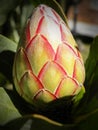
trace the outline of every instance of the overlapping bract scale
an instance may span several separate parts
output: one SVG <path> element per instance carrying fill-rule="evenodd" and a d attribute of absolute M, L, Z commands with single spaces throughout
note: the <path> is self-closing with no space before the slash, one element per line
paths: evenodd
<path fill-rule="evenodd" d="M 54 55 L 55 55 L 54 51 L 52 47 L 49 43 L 47 39 L 42 35 L 39 34 L 33 37 L 33 38 L 28 45 L 26 49 L 26 52 L 31 65 L 34 73 L 37 75 L 42 67 L 46 62 L 50 60 L 50 61 L 54 59 Z"/>

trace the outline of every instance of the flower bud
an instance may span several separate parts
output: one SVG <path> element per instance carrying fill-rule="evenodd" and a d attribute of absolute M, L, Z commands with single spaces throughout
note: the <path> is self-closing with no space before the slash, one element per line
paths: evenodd
<path fill-rule="evenodd" d="M 24 38 L 22 39 L 17 51 L 15 58 L 13 73 L 15 86 L 18 93 L 27 101 L 31 103 L 38 102 L 36 101 L 41 101 L 47 103 L 53 100 L 55 100 L 62 97 L 68 96 L 72 96 L 78 94 L 80 91 L 85 78 L 85 72 L 84 65 L 81 54 L 77 48 L 77 45 L 69 29 L 65 23 L 60 16 L 56 13 L 54 9 L 45 5 L 39 5 L 34 11 L 31 17 L 28 21 L 25 29 Z"/>

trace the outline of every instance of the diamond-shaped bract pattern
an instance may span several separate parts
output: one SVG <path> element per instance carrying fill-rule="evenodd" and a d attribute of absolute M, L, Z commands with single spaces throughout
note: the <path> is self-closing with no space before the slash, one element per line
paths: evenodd
<path fill-rule="evenodd" d="M 23 39 L 16 54 L 14 65 L 13 73 L 15 86 L 16 86 L 16 89 L 21 96 L 26 100 L 31 103 L 38 101 L 49 102 L 56 99 L 66 96 L 75 95 L 81 90 L 81 87 L 85 79 L 85 71 L 83 62 L 82 57 L 78 49 L 77 50 L 77 45 L 69 29 L 59 15 L 51 8 L 45 5 L 41 5 L 36 8 L 31 17 L 28 21 L 27 24 L 24 35 L 25 42 Z"/>

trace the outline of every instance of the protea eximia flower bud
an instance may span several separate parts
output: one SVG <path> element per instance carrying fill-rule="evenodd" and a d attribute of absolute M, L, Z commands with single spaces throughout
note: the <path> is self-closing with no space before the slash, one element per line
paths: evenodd
<path fill-rule="evenodd" d="M 16 89 L 21 96 L 26 100 L 31 103 L 35 102 L 36 101 L 49 102 L 56 99 L 67 96 L 74 95 L 78 94 L 84 81 L 85 77 L 85 73 L 83 61 L 74 39 L 69 29 L 60 16 L 51 8 L 45 5 L 41 5 L 36 8 L 31 17 L 28 21 L 26 26 L 24 35 L 20 44 L 17 51 L 14 64 L 14 68 L 13 73 L 14 77 L 14 81 Z"/>

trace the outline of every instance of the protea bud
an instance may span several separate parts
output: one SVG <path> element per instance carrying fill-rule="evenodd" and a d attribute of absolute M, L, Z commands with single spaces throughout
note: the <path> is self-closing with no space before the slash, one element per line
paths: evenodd
<path fill-rule="evenodd" d="M 74 39 L 69 29 L 60 16 L 51 8 L 45 5 L 39 5 L 35 10 L 32 15 L 30 19 L 28 20 L 24 35 L 18 48 L 15 59 L 14 66 L 13 74 L 14 76 L 14 81 L 16 89 L 21 96 L 26 100 L 31 103 L 38 101 L 46 102 L 46 103 L 51 101 L 62 97 L 75 95 L 78 94 L 81 89 L 83 83 L 85 78 L 85 73 L 83 61 Z"/>

